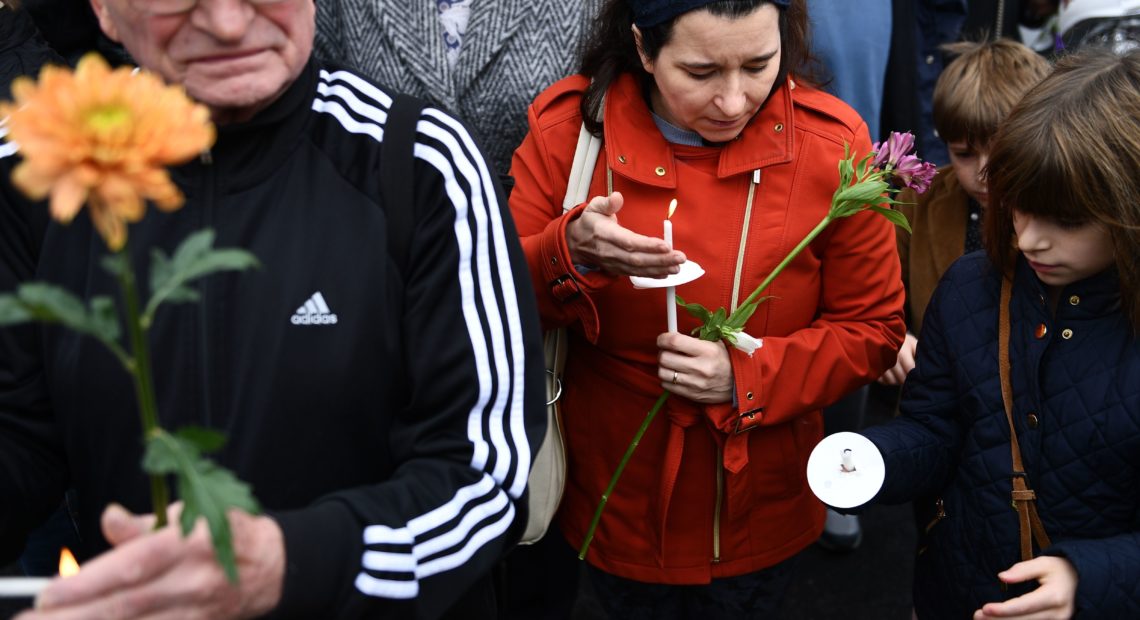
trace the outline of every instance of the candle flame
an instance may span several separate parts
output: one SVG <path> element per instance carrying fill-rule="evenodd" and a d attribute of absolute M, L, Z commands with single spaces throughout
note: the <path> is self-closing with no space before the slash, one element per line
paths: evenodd
<path fill-rule="evenodd" d="M 61 549 L 59 564 L 59 576 L 66 577 L 76 574 L 79 570 L 79 565 L 71 551 L 66 546 Z"/>
<path fill-rule="evenodd" d="M 675 198 L 670 201 L 668 211 L 667 219 L 671 219 L 672 216 L 677 207 L 677 201 Z"/>

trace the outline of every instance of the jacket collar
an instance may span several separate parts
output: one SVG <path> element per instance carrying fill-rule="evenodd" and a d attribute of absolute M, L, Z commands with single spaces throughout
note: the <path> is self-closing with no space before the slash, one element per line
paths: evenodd
<path fill-rule="evenodd" d="M 458 109 L 459 98 L 499 53 L 503 47 L 532 15 L 532 3 L 527 0 L 499 0 L 496 4 L 474 3 L 459 60 L 454 71 L 448 64 L 442 40 L 442 32 L 437 3 L 405 0 L 377 0 L 375 11 L 380 21 L 380 28 L 413 78 L 422 83 L 425 91 L 451 109 Z"/>
<path fill-rule="evenodd" d="M 676 188 L 677 178 L 673 147 L 666 141 L 654 122 L 639 79 L 631 74 L 622 74 L 607 91 L 603 118 L 607 164 L 615 173 L 641 184 L 671 189 Z M 723 178 L 791 161 L 794 146 L 793 101 L 794 82 L 789 80 L 776 89 L 737 138 L 721 148 L 717 177 Z"/>
<path fill-rule="evenodd" d="M 217 138 L 207 157 L 199 158 L 174 170 L 172 176 L 187 185 L 187 194 L 192 195 L 195 188 L 186 182 L 212 168 L 217 172 L 217 181 L 222 191 L 236 191 L 256 185 L 277 171 L 298 145 L 304 129 L 311 120 L 310 107 L 316 92 L 319 68 L 314 59 L 310 59 L 298 77 L 277 100 L 246 122 L 222 125 L 217 128 Z"/>
<path fill-rule="evenodd" d="M 1112 266 L 1099 274 L 1068 285 L 1063 289 L 1055 316 L 1070 319 L 1085 319 L 1096 318 L 1120 312 L 1122 305 L 1119 276 L 1116 267 Z M 1016 267 L 1018 279 L 1027 283 L 1027 289 L 1033 296 L 1034 306 L 1042 308 L 1044 313 L 1048 315 L 1047 305 L 1048 295 L 1045 287 L 1036 276 L 1024 256 L 1019 254 Z M 1075 305 L 1068 300 L 1074 297 L 1078 300 Z"/>

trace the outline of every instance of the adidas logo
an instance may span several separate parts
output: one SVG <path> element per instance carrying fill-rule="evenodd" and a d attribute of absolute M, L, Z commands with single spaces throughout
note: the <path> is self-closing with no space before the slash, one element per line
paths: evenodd
<path fill-rule="evenodd" d="M 337 323 L 338 319 L 337 315 L 331 312 L 322 294 L 318 291 L 311 296 L 302 306 L 298 308 L 291 318 L 291 323 L 295 325 L 333 325 Z"/>

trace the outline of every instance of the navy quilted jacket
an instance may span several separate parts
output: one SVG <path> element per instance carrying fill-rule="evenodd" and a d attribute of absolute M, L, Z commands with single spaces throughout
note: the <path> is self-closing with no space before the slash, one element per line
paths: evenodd
<path fill-rule="evenodd" d="M 1066 557 L 1078 571 L 1078 617 L 1140 618 L 1140 346 L 1122 313 L 1115 269 L 1066 287 L 1053 317 L 1042 286 L 1022 258 L 1018 263 L 1011 306 L 1011 373 L 1016 426 L 1030 485 L 1037 493 L 1038 510 L 1053 544 L 1043 553 Z M 965 256 L 951 267 L 937 289 L 924 320 L 916 366 L 905 383 L 900 418 L 864 432 L 880 449 L 886 462 L 886 481 L 875 501 L 892 504 L 924 497 L 942 497 L 946 515 L 931 528 L 916 564 L 915 604 L 920 618 L 966 618 L 986 602 L 1006 600 L 1036 586 L 1002 588 L 996 574 L 1020 561 L 1018 522 L 1011 504 L 1009 431 L 1002 404 L 997 357 L 997 332 L 1000 278 L 982 252 Z"/>

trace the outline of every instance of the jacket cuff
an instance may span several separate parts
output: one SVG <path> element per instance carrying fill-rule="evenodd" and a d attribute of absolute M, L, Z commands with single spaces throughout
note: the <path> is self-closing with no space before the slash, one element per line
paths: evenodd
<path fill-rule="evenodd" d="M 324 503 L 304 509 L 269 514 L 282 529 L 285 543 L 286 563 L 281 602 L 269 617 L 276 618 L 317 617 L 331 615 L 352 585 L 357 565 L 355 560 L 361 556 L 362 549 L 347 533 L 359 530 L 359 525 L 353 521 L 345 510 L 334 503 Z"/>
<path fill-rule="evenodd" d="M 542 234 L 540 248 L 542 278 L 547 290 L 556 303 L 567 305 L 577 316 L 589 341 L 596 342 L 600 325 L 596 307 L 589 294 L 613 283 L 617 277 L 599 270 L 594 270 L 584 274 L 578 272 L 572 261 L 566 239 L 567 224 L 578 218 L 586 206 L 582 204 L 550 222 Z"/>
<path fill-rule="evenodd" d="M 763 388 L 760 358 L 763 353 L 763 348 L 756 350 L 750 355 L 730 345 L 726 344 L 733 370 L 735 387 L 736 408 L 735 415 L 726 431 L 734 433 L 741 433 L 749 431 L 761 425 L 764 417 L 766 398 Z"/>

